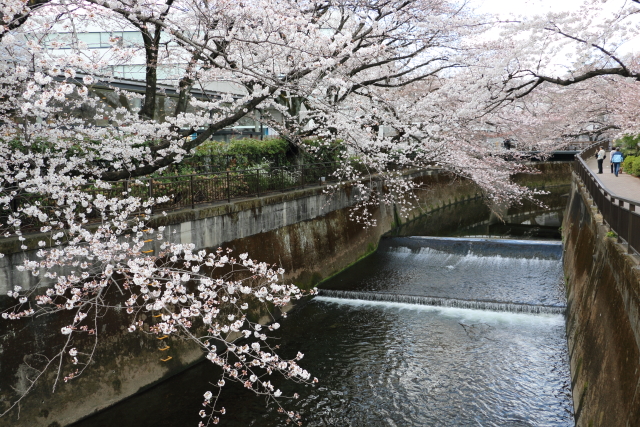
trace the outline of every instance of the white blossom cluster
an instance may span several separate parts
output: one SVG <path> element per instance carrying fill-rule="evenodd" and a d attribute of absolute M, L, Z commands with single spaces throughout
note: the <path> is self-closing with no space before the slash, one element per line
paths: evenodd
<path fill-rule="evenodd" d="M 303 292 L 295 286 L 280 283 L 284 270 L 274 269 L 243 254 L 236 259 L 227 251 L 220 249 L 213 253 L 202 250 L 194 252 L 194 244 L 176 244 L 163 241 L 163 229 L 145 228 L 143 221 L 135 220 L 127 230 L 129 242 L 119 243 L 114 233 L 103 225 L 96 234 L 83 236 L 89 241 L 40 251 L 40 262 L 25 261 L 24 270 L 34 272 L 54 266 L 78 268 L 67 274 L 47 274 L 56 281 L 51 287 L 25 290 L 18 286 L 7 293 L 18 302 L 13 308 L 2 313 L 2 318 L 14 320 L 35 314 L 71 311 L 74 315 L 71 323 L 61 328 L 60 333 L 66 337 L 66 344 L 57 357 L 79 366 L 64 376 L 65 382 L 82 375 L 93 356 L 93 349 L 82 352 L 76 347 L 82 342 L 81 336 L 95 336 L 104 310 L 122 304 L 130 316 L 129 332 L 147 334 L 170 342 L 174 339 L 189 340 L 199 344 L 209 360 L 223 368 L 224 376 L 217 383 L 220 388 L 224 385 L 224 378 L 240 382 L 257 393 L 276 399 L 282 394 L 271 385 L 272 374 L 280 374 L 291 380 L 312 383 L 318 381 L 297 364 L 302 354 L 291 360 L 281 359 L 268 342 L 268 333 L 281 327 L 277 321 L 265 326 L 248 320 L 260 312 L 260 306 L 268 303 L 275 307 L 283 307 L 303 296 Z M 215 399 L 206 401 L 205 417 L 212 423 L 225 410 L 215 408 Z M 151 241 L 159 245 L 159 253 L 152 255 L 144 254 Z M 89 258 L 92 263 L 78 261 Z"/>

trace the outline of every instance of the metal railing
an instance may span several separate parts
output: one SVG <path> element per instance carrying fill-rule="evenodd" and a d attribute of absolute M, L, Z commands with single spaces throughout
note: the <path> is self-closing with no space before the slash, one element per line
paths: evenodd
<path fill-rule="evenodd" d="M 628 253 L 633 254 L 633 253 L 640 254 L 640 213 L 635 210 L 640 205 L 640 201 L 626 199 L 615 195 L 605 188 L 603 184 L 589 167 L 586 163 L 585 159 L 595 156 L 598 148 L 602 144 L 598 142 L 587 148 L 577 155 L 574 162 L 574 170 L 584 184 L 586 189 L 591 196 L 594 203 L 603 216 L 603 219 L 617 235 L 618 242 L 628 244 Z"/>
<path fill-rule="evenodd" d="M 575 141 L 570 143 L 568 143 L 564 148 L 563 146 L 563 150 L 574 151 L 584 151 L 584 150 L 589 148 L 594 144 L 593 141 Z M 609 146 L 609 142 L 607 141 L 599 141 L 600 146 L 604 146 L 607 147 Z"/>
<path fill-rule="evenodd" d="M 252 197 L 259 197 L 268 193 L 289 191 L 295 189 L 301 189 L 308 185 L 317 185 L 323 177 L 325 182 L 329 180 L 332 173 L 336 170 L 337 164 L 333 163 L 318 163 L 297 165 L 274 168 L 269 170 L 255 169 L 175 176 L 171 177 L 147 178 L 140 180 L 141 184 L 128 182 L 131 195 L 143 198 L 148 198 L 165 196 L 169 197 L 169 201 L 157 204 L 153 207 L 159 210 L 166 210 L 187 207 L 193 208 L 197 205 L 222 201 L 229 202 L 233 199 Z"/>
<path fill-rule="evenodd" d="M 99 189 L 91 185 L 84 186 L 83 191 L 94 195 L 101 194 L 108 198 L 122 198 L 126 195 L 138 197 L 144 200 L 161 197 L 165 197 L 169 200 L 153 205 L 153 211 L 165 211 L 189 207 L 194 209 L 197 205 L 221 202 L 229 202 L 233 199 L 263 196 L 270 193 L 283 192 L 303 188 L 310 185 L 318 185 L 337 180 L 333 175 L 338 167 L 338 163 L 315 163 L 272 168 L 268 170 L 256 169 L 196 174 L 176 176 L 146 178 L 113 182 L 110 189 Z M 19 211 L 21 207 L 37 202 L 43 210 L 53 213 L 59 208 L 54 201 L 35 194 L 22 194 L 11 201 L 11 207 L 14 212 Z M 26 229 L 38 228 L 43 225 L 35 217 L 22 218 L 21 228 Z M 99 218 L 99 213 L 94 210 L 84 214 L 89 221 Z"/>

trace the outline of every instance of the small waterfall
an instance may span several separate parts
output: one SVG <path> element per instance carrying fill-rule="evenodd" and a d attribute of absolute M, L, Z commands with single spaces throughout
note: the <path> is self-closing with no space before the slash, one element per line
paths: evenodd
<path fill-rule="evenodd" d="M 515 265 L 527 268 L 549 268 L 549 266 L 559 266 L 559 259 L 554 259 L 531 257 L 523 257 L 503 256 L 499 254 L 492 254 L 488 255 L 471 251 L 465 254 L 459 254 L 446 252 L 427 247 L 412 250 L 411 248 L 402 246 L 384 248 L 385 252 L 396 256 L 400 259 L 411 257 L 418 259 L 421 265 L 432 267 L 441 266 L 445 266 L 458 263 L 484 266 L 487 268 L 496 268 L 509 267 Z"/>
<path fill-rule="evenodd" d="M 464 257 L 470 255 L 478 257 L 495 257 L 511 259 L 519 259 L 560 260 L 562 256 L 562 242 L 548 241 L 537 241 L 502 239 L 462 238 L 428 237 L 414 236 L 412 237 L 402 237 L 386 238 L 381 240 L 378 250 L 382 252 L 410 253 L 428 256 L 436 254 L 443 256 L 448 254 Z"/>
<path fill-rule="evenodd" d="M 331 290 L 319 289 L 319 295 L 329 297 L 345 299 L 363 300 L 370 301 L 382 301 L 411 304 L 434 306 L 471 309 L 504 312 L 536 314 L 560 314 L 564 315 L 566 307 L 562 306 L 530 304 L 508 302 L 482 301 L 447 298 L 409 295 L 399 295 L 390 293 Z"/>

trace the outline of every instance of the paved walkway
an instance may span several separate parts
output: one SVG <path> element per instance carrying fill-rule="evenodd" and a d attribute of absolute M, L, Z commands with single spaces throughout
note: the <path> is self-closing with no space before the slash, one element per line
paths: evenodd
<path fill-rule="evenodd" d="M 640 177 L 636 177 L 625 173 L 619 173 L 618 177 L 611 173 L 610 164 L 610 152 L 607 152 L 607 157 L 604 161 L 603 166 L 603 174 L 597 174 L 597 160 L 593 157 L 587 159 L 586 163 L 593 171 L 604 187 L 611 193 L 619 197 L 635 201 L 640 205 Z"/>

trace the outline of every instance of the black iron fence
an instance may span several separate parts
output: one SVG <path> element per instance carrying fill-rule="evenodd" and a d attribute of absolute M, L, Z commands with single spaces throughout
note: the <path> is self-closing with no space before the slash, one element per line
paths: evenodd
<path fill-rule="evenodd" d="M 99 189 L 88 184 L 83 190 L 94 195 L 102 194 L 107 198 L 123 198 L 127 195 L 138 197 L 145 201 L 151 198 L 165 197 L 169 200 L 153 205 L 154 211 L 165 211 L 188 207 L 193 208 L 197 205 L 224 201 L 229 202 L 233 199 L 261 196 L 269 193 L 284 192 L 312 185 L 319 185 L 336 180 L 333 174 L 338 167 L 338 163 L 317 163 L 294 165 L 267 169 L 256 169 L 140 179 L 113 182 L 110 189 Z M 18 212 L 23 207 L 37 203 L 42 210 L 54 215 L 63 208 L 57 206 L 56 201 L 36 194 L 22 194 L 11 201 L 11 211 Z M 21 217 L 21 228 L 26 229 L 38 228 L 43 225 L 36 217 Z M 99 213 L 94 210 L 89 212 L 83 212 L 88 220 L 99 219 Z M 3 221 L 8 217 L 0 213 Z"/>
<path fill-rule="evenodd" d="M 169 197 L 168 201 L 156 204 L 154 208 L 160 210 L 167 210 L 188 207 L 194 208 L 196 205 L 224 201 L 228 202 L 232 199 L 261 196 L 268 193 L 279 192 L 303 188 L 309 185 L 317 185 L 331 180 L 333 172 L 337 169 L 337 163 L 316 163 L 279 167 L 266 170 L 262 169 L 255 169 L 184 175 L 167 177 L 147 178 L 131 181 L 122 181 L 114 184 L 112 189 L 108 193 L 122 194 L 126 190 L 130 195 L 144 199 L 162 197 Z M 103 190 L 87 190 L 108 195 Z"/>
<path fill-rule="evenodd" d="M 603 219 L 616 234 L 619 242 L 625 242 L 628 246 L 628 253 L 633 253 L 640 254 L 640 213 L 635 210 L 640 205 L 640 201 L 630 200 L 616 196 L 606 189 L 602 183 L 586 163 L 585 159 L 594 157 L 601 143 L 595 143 L 578 154 L 574 162 L 574 169 L 582 181 L 598 209 L 602 213 Z"/>

